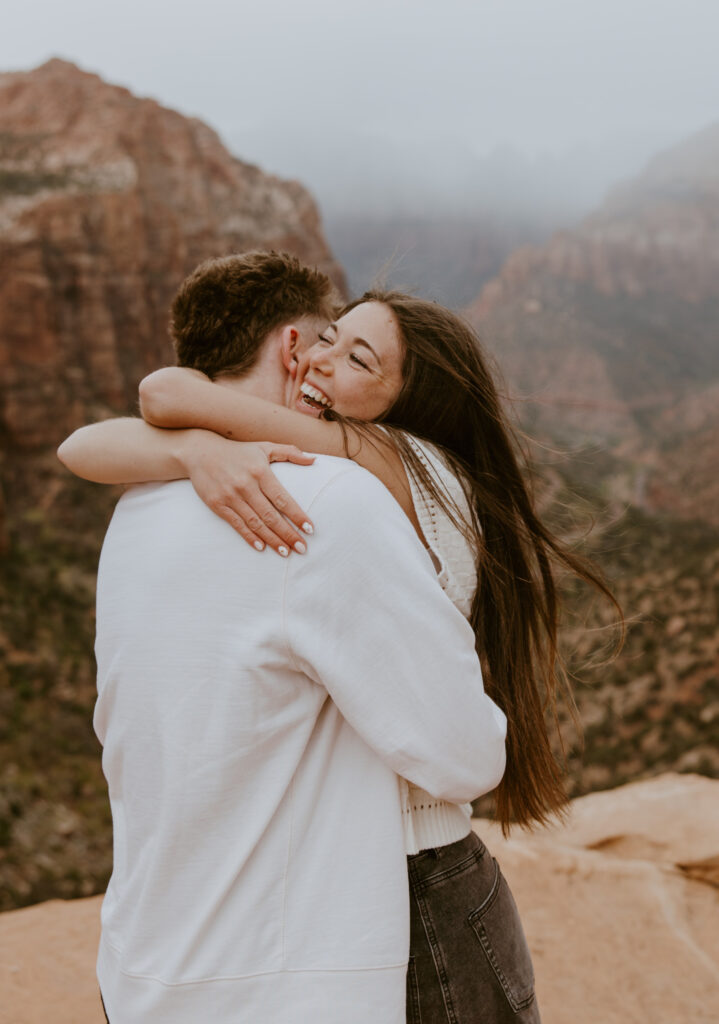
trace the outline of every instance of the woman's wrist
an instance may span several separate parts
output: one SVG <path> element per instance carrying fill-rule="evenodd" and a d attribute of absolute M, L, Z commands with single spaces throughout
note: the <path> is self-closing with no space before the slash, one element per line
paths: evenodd
<path fill-rule="evenodd" d="M 200 428 L 186 428 L 166 431 L 174 437 L 171 446 L 171 453 L 183 478 L 190 478 L 195 467 L 202 461 L 206 454 L 209 446 L 213 443 L 211 439 L 218 437 L 211 432 Z"/>

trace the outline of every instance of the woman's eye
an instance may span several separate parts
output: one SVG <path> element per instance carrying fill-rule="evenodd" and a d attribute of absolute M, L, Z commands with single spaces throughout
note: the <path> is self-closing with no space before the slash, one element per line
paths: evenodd
<path fill-rule="evenodd" d="M 368 365 L 353 353 L 350 355 L 350 359 L 364 368 L 369 369 Z"/>
<path fill-rule="evenodd" d="M 318 338 L 319 342 L 323 342 L 327 344 L 332 345 L 333 343 L 331 339 L 319 333 Z"/>

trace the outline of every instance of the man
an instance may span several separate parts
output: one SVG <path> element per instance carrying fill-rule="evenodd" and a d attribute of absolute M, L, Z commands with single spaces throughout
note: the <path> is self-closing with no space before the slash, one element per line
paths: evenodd
<path fill-rule="evenodd" d="M 466 801 L 498 784 L 504 767 L 505 718 L 484 694 L 471 627 L 438 587 L 432 564 L 398 505 L 375 478 L 347 460 L 321 456 L 310 467 L 277 466 L 278 478 L 313 519 L 317 533 L 305 558 L 262 558 L 202 504 L 187 481 L 136 486 L 120 500 L 105 541 L 99 569 L 97 624 L 98 696 L 95 718 L 113 810 L 115 867 L 104 903 L 98 975 L 111 1024 L 253 1021 L 263 1024 L 402 1024 L 408 937 L 406 864 L 397 783 L 398 774 L 445 800 Z M 314 272 L 276 253 L 232 257 L 230 279 L 242 278 L 247 311 L 260 311 L 251 330 L 237 330 L 227 343 L 207 341 L 239 389 L 276 401 L 287 387 L 287 337 L 307 329 L 318 313 Z M 283 309 L 254 294 L 249 282 L 271 268 L 277 295 L 294 297 Z M 316 297 L 296 305 L 302 279 Z"/>

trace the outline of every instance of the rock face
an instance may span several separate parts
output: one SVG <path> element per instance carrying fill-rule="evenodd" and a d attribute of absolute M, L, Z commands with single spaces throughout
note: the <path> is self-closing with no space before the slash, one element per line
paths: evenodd
<path fill-rule="evenodd" d="M 254 247 L 287 249 L 329 273 L 341 289 L 344 276 L 327 248 L 314 201 L 298 183 L 281 181 L 233 157 L 210 128 L 57 59 L 31 72 L 0 74 L 0 420 L 9 444 L 29 451 L 52 445 L 103 407 L 125 411 L 134 405 L 137 381 L 147 370 L 173 360 L 167 336 L 167 307 L 180 281 L 201 259 Z"/>
<path fill-rule="evenodd" d="M 719 124 L 654 159 L 640 178 L 612 192 L 603 206 L 575 230 L 558 234 L 543 248 L 521 250 L 511 256 L 498 278 L 488 284 L 468 314 L 496 352 L 514 389 L 528 399 L 535 421 L 557 434 L 610 439 L 635 436 L 673 403 L 719 379 L 719 347 L 716 342 L 719 258 Z"/>
<path fill-rule="evenodd" d="M 544 1024 L 709 1024 L 719 1018 L 719 896 L 716 866 L 719 849 L 719 782 L 696 776 L 668 775 L 574 800 L 568 823 L 542 832 L 503 840 L 489 823 L 477 820 L 475 827 L 499 861 L 517 899 L 534 958 L 537 992 Z M 1 1024 L 89 1024 L 103 1020 L 93 971 L 99 931 L 99 898 L 64 903 L 57 901 L 0 915 L 0 982 L 4 996 L 0 1012 Z"/>

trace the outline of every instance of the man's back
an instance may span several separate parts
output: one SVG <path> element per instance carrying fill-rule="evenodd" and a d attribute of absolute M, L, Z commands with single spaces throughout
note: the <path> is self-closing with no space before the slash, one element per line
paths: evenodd
<path fill-rule="evenodd" d="M 410 721 L 406 751 L 401 740 L 406 729 L 386 728 L 372 692 L 376 685 L 356 643 L 380 645 L 381 619 L 371 637 L 366 635 L 372 616 L 355 607 L 352 578 L 344 585 L 338 567 L 352 546 L 339 490 L 365 494 L 408 546 L 418 546 L 396 505 L 379 484 L 348 462 L 321 457 L 312 468 L 280 466 L 280 476 L 315 520 L 318 532 L 307 557 L 285 560 L 255 553 L 202 505 L 187 482 L 139 487 L 121 499 L 103 549 L 98 585 L 98 699 L 95 726 L 104 745 L 103 764 L 110 790 L 115 838 L 113 875 L 103 907 L 103 934 L 98 970 L 111 1024 L 196 1020 L 286 1022 L 375 1019 L 393 1023 L 404 1019 L 403 993 L 407 943 L 407 892 L 395 769 L 412 773 L 419 758 L 423 724 Z M 443 751 L 435 775 L 417 780 L 463 787 L 475 783 L 475 767 L 465 775 Z M 435 587 L 426 555 L 414 550 L 417 572 Z M 350 600 L 344 612 L 323 632 L 344 597 Z"/>

